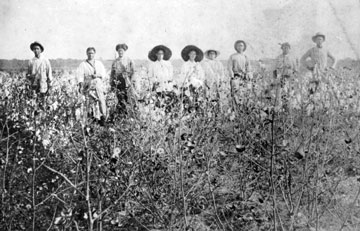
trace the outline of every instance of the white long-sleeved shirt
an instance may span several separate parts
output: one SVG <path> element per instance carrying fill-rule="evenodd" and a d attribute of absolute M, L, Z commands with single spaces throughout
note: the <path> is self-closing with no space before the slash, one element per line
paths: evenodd
<path fill-rule="evenodd" d="M 35 86 L 39 86 L 40 92 L 42 93 L 46 93 L 48 89 L 48 83 L 51 83 L 52 79 L 52 69 L 49 60 L 43 57 L 35 57 L 30 60 L 29 59 L 28 68 L 28 73 L 32 78 L 33 80 L 32 85 Z"/>
<path fill-rule="evenodd" d="M 190 85 L 192 85 L 197 88 L 203 86 L 204 84 L 205 78 L 204 71 L 199 62 L 192 62 L 189 60 L 183 64 L 181 68 L 181 72 L 178 81 L 178 86 L 183 87 L 187 87 Z"/>
<path fill-rule="evenodd" d="M 172 64 L 168 61 L 163 60 L 161 61 L 157 61 L 150 63 L 148 71 L 149 80 L 151 85 L 156 82 L 160 83 L 157 89 L 158 92 L 165 91 L 171 91 L 172 89 L 173 83 L 173 68 Z"/>

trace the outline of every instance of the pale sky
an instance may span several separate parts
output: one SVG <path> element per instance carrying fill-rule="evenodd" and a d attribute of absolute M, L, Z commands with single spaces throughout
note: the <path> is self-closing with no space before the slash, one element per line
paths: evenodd
<path fill-rule="evenodd" d="M 293 49 L 296 54 L 303 53 L 312 46 L 311 35 L 319 31 L 326 33 L 327 37 L 327 44 L 339 58 L 349 57 L 355 58 L 360 49 L 360 0 L 354 0 L 241 0 L 86 0 L 0 0 L 0 24 L 1 28 L 0 45 L 0 58 L 11 59 L 30 59 L 33 55 L 29 48 L 30 43 L 36 40 L 41 42 L 45 48 L 45 56 L 49 58 L 73 58 L 84 59 L 86 47 L 93 46 L 97 49 L 97 56 L 106 59 L 113 59 L 115 55 L 115 44 L 120 43 L 125 43 L 130 47 L 126 55 L 135 59 L 147 59 L 147 55 L 150 49 L 156 45 L 163 44 L 169 47 L 173 52 L 173 58 L 180 58 L 181 49 L 188 44 L 196 45 L 205 51 L 210 48 L 220 50 L 221 54 L 220 59 L 227 59 L 230 54 L 234 52 L 233 45 L 235 40 L 242 39 L 248 42 L 248 54 L 254 59 L 259 59 L 263 57 L 275 57 L 280 51 L 277 43 L 287 41 L 296 45 Z M 269 12 L 274 10 L 270 19 Z"/>

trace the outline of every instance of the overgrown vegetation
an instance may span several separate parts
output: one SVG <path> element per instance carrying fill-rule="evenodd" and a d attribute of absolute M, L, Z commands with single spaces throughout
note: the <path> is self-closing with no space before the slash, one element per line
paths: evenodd
<path fill-rule="evenodd" d="M 82 119 L 80 113 L 81 101 L 66 75 L 56 76 L 57 82 L 44 108 L 40 107 L 37 98 L 28 91 L 24 76 L 17 74 L 8 75 L 1 88 L 0 122 L 1 128 L 0 144 L 1 176 L 1 230 L 221 230 L 360 230 L 359 181 L 359 125 L 360 100 L 359 81 L 355 73 L 348 70 L 336 70 L 322 76 L 319 83 L 301 75 L 281 90 L 278 83 L 265 73 L 257 73 L 245 90 L 242 105 L 233 105 L 235 110 L 220 109 L 218 104 L 203 99 L 196 109 L 180 96 L 173 103 L 170 111 L 166 111 L 165 104 L 174 99 L 166 98 L 159 101 L 153 94 L 147 95 L 141 103 L 128 105 L 128 115 L 118 115 L 114 123 L 103 127 Z"/>

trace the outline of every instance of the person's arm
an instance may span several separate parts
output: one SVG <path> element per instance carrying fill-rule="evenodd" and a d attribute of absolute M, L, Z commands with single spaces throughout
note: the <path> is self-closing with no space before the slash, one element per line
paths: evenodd
<path fill-rule="evenodd" d="M 85 75 L 83 63 L 81 63 L 77 69 L 76 73 L 78 85 L 79 87 L 78 91 L 81 93 L 82 91 L 84 79 L 84 75 Z"/>
<path fill-rule="evenodd" d="M 173 82 L 174 78 L 174 76 L 173 67 L 170 61 L 169 62 L 169 81 Z"/>
<path fill-rule="evenodd" d="M 114 83 L 115 79 L 115 72 L 116 74 L 115 69 L 115 62 L 117 61 L 114 61 L 111 68 L 110 77 L 110 86 L 113 91 L 115 88 L 115 81 Z"/>
<path fill-rule="evenodd" d="M 214 76 L 215 74 L 209 66 L 210 65 L 207 61 L 203 61 L 205 62 L 202 62 L 202 64 L 204 75 L 206 75 L 207 78 L 205 78 L 204 83 L 205 87 L 210 88 L 209 79 L 208 81 L 209 76 Z"/>
<path fill-rule="evenodd" d="M 245 56 L 246 58 L 246 65 L 245 63 L 246 69 L 245 67 L 246 74 L 247 74 L 251 72 L 251 66 L 250 61 L 248 57 L 249 56 Z"/>
<path fill-rule="evenodd" d="M 32 63 L 30 59 L 28 63 L 28 68 L 27 75 L 29 78 L 32 74 Z"/>
<path fill-rule="evenodd" d="M 53 80 L 52 71 L 51 65 L 48 59 L 47 62 L 47 71 L 46 69 L 47 73 L 46 72 L 47 76 L 47 83 L 49 88 L 51 87 L 52 81 Z"/>
<path fill-rule="evenodd" d="M 328 59 L 329 57 L 332 61 L 332 66 L 331 64 L 330 68 L 334 68 L 336 63 L 336 59 L 329 51 L 327 53 Z"/>
<path fill-rule="evenodd" d="M 130 71 L 129 69 L 129 75 L 130 81 L 132 79 L 135 72 L 135 64 L 133 60 L 130 60 L 129 67 Z"/>
<path fill-rule="evenodd" d="M 228 71 L 231 79 L 234 75 L 233 68 L 233 60 L 231 55 L 229 58 L 227 68 L 228 66 Z"/>
<path fill-rule="evenodd" d="M 300 64 L 305 67 L 308 68 L 308 66 L 306 62 L 306 61 L 311 55 L 311 49 L 309 50 L 302 56 L 300 60 Z"/>
<path fill-rule="evenodd" d="M 292 58 L 293 65 L 292 63 L 293 67 L 293 72 L 296 73 L 298 72 L 298 67 L 299 69 L 298 64 L 298 60 L 294 58 Z"/>
<path fill-rule="evenodd" d="M 183 87 L 184 83 L 185 83 L 187 70 L 186 65 L 186 63 L 183 63 L 181 67 L 179 76 L 176 80 L 178 87 Z"/>

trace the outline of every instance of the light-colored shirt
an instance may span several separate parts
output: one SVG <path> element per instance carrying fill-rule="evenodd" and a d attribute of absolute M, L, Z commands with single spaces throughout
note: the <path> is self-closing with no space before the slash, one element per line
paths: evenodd
<path fill-rule="evenodd" d="M 38 57 L 35 57 L 30 60 L 29 59 L 28 68 L 28 73 L 31 77 L 33 82 L 32 83 L 33 86 L 38 86 L 41 93 L 46 93 L 51 82 L 53 78 L 52 77 L 52 71 L 50 63 L 48 59 L 42 57 L 36 58 Z"/>
<path fill-rule="evenodd" d="M 276 60 L 276 69 L 279 75 L 286 75 L 290 76 L 294 74 L 294 72 L 296 72 L 298 71 L 297 62 L 295 58 L 294 58 L 289 54 L 283 55 L 285 54 L 282 54 L 278 56 Z"/>
<path fill-rule="evenodd" d="M 241 53 L 236 53 L 232 55 L 231 55 L 228 61 L 228 70 L 231 77 L 233 77 L 235 73 L 249 73 L 250 71 L 250 62 L 248 58 L 245 54 Z"/>
<path fill-rule="evenodd" d="M 218 86 L 220 86 L 221 82 L 223 82 L 225 74 L 225 70 L 223 65 L 220 61 L 216 60 L 205 60 L 203 63 L 203 67 L 205 74 L 205 85 L 206 83 L 207 87 L 211 87 L 215 85 Z"/>
<path fill-rule="evenodd" d="M 86 87 L 90 87 L 90 89 L 95 88 L 95 85 L 100 86 L 102 87 L 100 88 L 104 88 L 104 86 L 102 81 L 106 76 L 106 71 L 104 66 L 101 61 L 95 59 L 94 66 L 93 66 L 86 60 L 81 63 L 80 64 L 77 70 L 77 77 L 78 83 L 84 83 Z M 93 79 L 92 75 L 94 75 L 101 78 L 100 82 L 98 78 Z"/>
<path fill-rule="evenodd" d="M 301 64 L 305 66 L 305 67 L 314 68 L 317 64 L 317 68 L 321 71 L 325 70 L 329 63 L 328 62 L 328 58 L 332 59 L 332 63 L 331 65 L 332 67 L 335 63 L 335 59 L 333 55 L 325 48 L 324 47 L 320 48 L 316 46 L 310 49 L 302 56 L 301 60 Z M 310 59 L 310 62 L 307 62 L 308 59 Z"/>
<path fill-rule="evenodd" d="M 104 66 L 101 61 L 97 60 L 95 60 L 94 65 L 93 67 L 88 61 L 84 61 L 81 63 L 80 64 L 77 70 L 77 78 L 79 83 L 80 83 L 84 82 L 87 78 L 93 76 L 91 75 L 95 75 L 101 78 L 105 78 L 106 74 L 106 71 Z"/>
<path fill-rule="evenodd" d="M 148 75 L 150 82 L 151 87 L 155 82 L 159 83 L 159 85 L 157 89 L 158 92 L 165 91 L 171 91 L 173 83 L 172 84 L 173 78 L 173 68 L 172 64 L 168 61 L 163 60 L 161 61 L 157 61 L 150 63 L 148 71 Z"/>
<path fill-rule="evenodd" d="M 190 85 L 192 85 L 197 88 L 203 86 L 205 78 L 204 71 L 199 62 L 192 62 L 189 60 L 183 64 L 181 68 L 181 72 L 178 81 L 178 86 L 183 87 L 187 87 Z"/>

